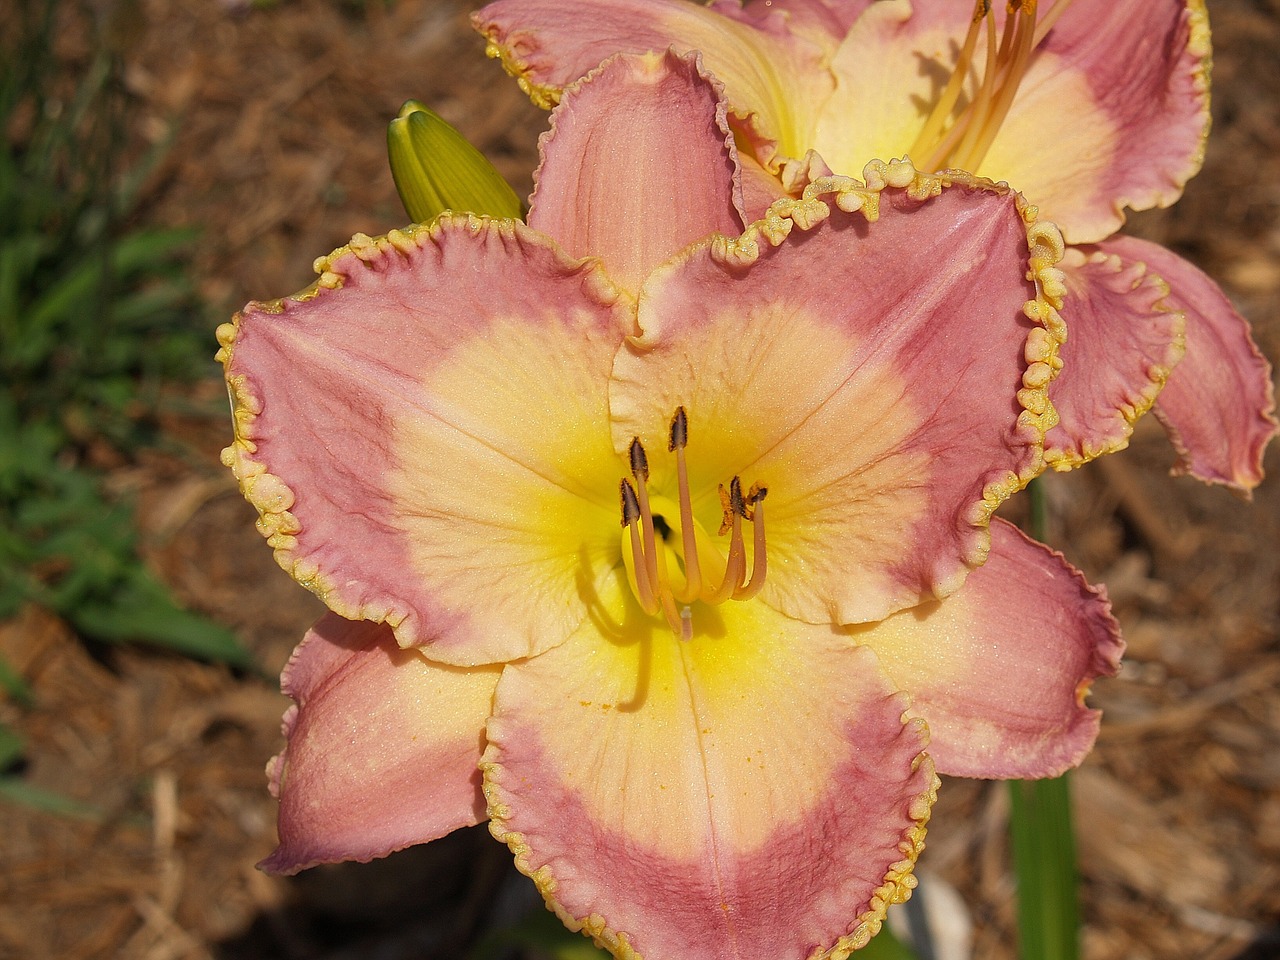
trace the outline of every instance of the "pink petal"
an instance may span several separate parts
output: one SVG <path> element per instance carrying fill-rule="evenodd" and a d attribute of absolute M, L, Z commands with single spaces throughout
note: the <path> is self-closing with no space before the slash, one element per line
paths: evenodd
<path fill-rule="evenodd" d="M 711 0 L 708 8 L 729 18 L 749 24 L 760 30 L 779 34 L 805 36 L 829 48 L 837 47 L 853 24 L 876 0 L 744 0 Z"/>
<path fill-rule="evenodd" d="M 282 565 L 343 617 L 389 622 L 402 644 L 430 644 L 432 658 L 461 664 L 495 662 L 533 654 L 565 639 L 583 615 L 580 586 L 607 574 L 617 558 L 617 461 L 608 432 L 607 380 L 619 343 L 635 321 L 596 267 L 570 260 L 546 238 L 517 223 L 451 217 L 379 241 L 360 237 L 319 264 L 323 274 L 315 290 L 272 304 L 251 304 L 219 333 L 235 406 L 236 441 L 223 455 L 261 515 L 259 525 Z"/>
<path fill-rule="evenodd" d="M 1167 302 L 1168 285 L 1140 264 L 1096 247 L 1070 248 L 1059 267 L 1064 272 L 1067 291 L 1062 312 L 1070 333 L 1060 353 L 1065 369 L 1049 390 L 1062 422 L 1046 435 L 1046 460 L 1059 469 L 1066 469 L 1127 446 L 1135 421 L 1151 408 L 1160 390 L 1184 352 L 1184 315 Z"/>
<path fill-rule="evenodd" d="M 730 603 L 716 610 L 715 627 L 684 643 L 650 621 L 631 621 L 619 633 L 590 626 L 554 652 L 508 668 L 498 688 L 483 766 L 493 834 L 513 848 L 519 868 L 533 877 L 551 906 L 572 929 L 581 928 L 621 957 L 801 958 L 857 947 L 877 930 L 887 904 L 905 898 L 914 882 L 910 874 L 936 787 L 922 726 L 903 725 L 903 703 L 867 654 L 823 626 L 809 626 L 787 619 L 759 603 Z"/>
<path fill-rule="evenodd" d="M 944 600 L 901 613 L 881 623 L 855 630 L 855 638 L 875 651 L 885 671 L 913 698 L 910 715 L 925 718 L 932 734 L 929 752 L 941 773 L 957 776 L 1033 779 L 1057 775 L 1080 762 L 1096 738 L 1101 712 L 1084 707 L 1084 699 L 1094 678 L 1115 675 L 1124 646 L 1104 590 L 1092 587 L 1060 554 L 1026 537 L 1012 525 L 998 519 L 991 522 L 992 548 L 987 563 L 973 572 L 959 591 Z"/>
<path fill-rule="evenodd" d="M 714 232 L 736 235 L 743 228 L 741 188 L 736 173 L 736 155 L 718 86 L 702 74 L 694 57 L 682 58 L 669 54 L 614 57 L 582 83 L 567 90 L 541 141 L 542 160 L 527 222 L 560 242 L 573 256 L 599 256 L 612 277 L 634 292 L 654 267 L 685 246 Z"/>
<path fill-rule="evenodd" d="M 735 20 L 687 0 L 593 0 L 588 21 L 584 21 L 581 0 L 497 0 L 473 15 L 473 25 L 488 38 L 490 56 L 500 56 L 506 69 L 518 78 L 535 103 L 547 108 L 558 100 L 562 90 L 613 54 L 673 50 L 682 55 L 699 51 L 706 69 L 729 89 L 732 111 L 761 143 L 778 139 L 784 156 L 801 157 L 808 145 L 796 138 L 799 131 L 811 129 L 814 113 L 830 94 L 834 81 L 826 69 L 823 45 L 781 26 L 783 20 L 766 14 L 763 22 L 752 14 Z M 760 159 L 769 162 L 773 154 L 767 149 Z"/>
<path fill-rule="evenodd" d="M 297 702 L 285 715 L 286 748 L 268 767 L 273 795 L 280 799 L 279 846 L 260 866 L 269 872 L 291 874 L 316 864 L 348 860 L 367 861 L 485 820 L 477 764 L 484 746 L 483 726 L 490 711 L 499 668 L 454 668 L 430 662 L 415 650 L 401 650 L 386 625 L 347 621 L 328 613 L 310 630 L 284 670 L 281 688 Z"/>
<path fill-rule="evenodd" d="M 1142 262 L 1170 285 L 1169 304 L 1186 313 L 1186 354 L 1161 393 L 1155 408 L 1180 455 L 1176 473 L 1189 473 L 1206 482 L 1222 484 L 1246 494 L 1263 479 L 1262 461 L 1267 443 L 1276 432 L 1275 405 L 1270 366 L 1251 339 L 1248 323 L 1233 307 L 1216 283 L 1185 259 L 1154 243 L 1119 235 L 1103 243 L 1100 248 L 1132 262 Z"/>
<path fill-rule="evenodd" d="M 643 335 L 618 355 L 610 399 L 618 450 L 638 435 L 650 451 L 666 451 L 668 426 L 678 405 L 686 407 L 689 430 L 688 458 L 695 513 L 708 532 L 716 530 L 722 517 L 717 487 L 740 475 L 744 488 L 756 483 L 768 488 L 769 571 L 763 599 L 792 616 L 813 622 L 865 622 L 954 589 L 986 552 L 986 519 L 997 504 L 1042 469 L 1041 442 L 1052 412 L 1044 398 L 1057 342 L 1023 310 L 1037 290 L 1027 279 L 1028 229 L 1013 195 L 959 184 L 942 188 L 939 197 L 911 200 L 912 186 L 877 193 L 878 217 L 873 223 L 810 199 L 795 215 L 823 221 L 806 232 L 796 228 L 774 249 L 756 232 L 761 253 L 746 266 L 726 258 L 718 244 L 703 246 L 660 268 L 641 291 L 639 319 Z M 654 455 L 655 485 L 669 496 L 670 457 Z"/>

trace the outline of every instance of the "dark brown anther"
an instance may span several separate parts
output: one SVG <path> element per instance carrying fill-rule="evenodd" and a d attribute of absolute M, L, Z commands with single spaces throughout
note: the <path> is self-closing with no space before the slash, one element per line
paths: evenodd
<path fill-rule="evenodd" d="M 671 422 L 669 438 L 669 453 L 687 445 L 688 433 L 687 415 L 684 406 L 679 406 Z"/>
<path fill-rule="evenodd" d="M 624 528 L 639 520 L 641 513 L 636 493 L 629 480 L 623 478 L 620 482 L 621 524 Z"/>
<path fill-rule="evenodd" d="M 740 478 L 736 475 L 731 481 L 729 494 L 730 498 L 730 507 L 734 514 L 745 519 L 749 519 L 746 507 L 746 502 L 742 492 Z"/>
<path fill-rule="evenodd" d="M 632 475 L 639 480 L 647 480 L 649 476 L 649 467 L 646 453 L 638 437 L 634 437 L 629 448 L 629 458 Z"/>

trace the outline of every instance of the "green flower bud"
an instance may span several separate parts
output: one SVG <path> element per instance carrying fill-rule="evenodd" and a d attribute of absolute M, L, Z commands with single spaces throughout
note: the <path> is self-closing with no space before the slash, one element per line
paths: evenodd
<path fill-rule="evenodd" d="M 388 127 L 388 148 L 391 171 L 402 202 L 413 222 L 429 221 L 446 209 L 501 218 L 519 218 L 522 213 L 521 203 L 514 191 L 483 155 L 449 124 L 420 102 L 408 100 Z"/>

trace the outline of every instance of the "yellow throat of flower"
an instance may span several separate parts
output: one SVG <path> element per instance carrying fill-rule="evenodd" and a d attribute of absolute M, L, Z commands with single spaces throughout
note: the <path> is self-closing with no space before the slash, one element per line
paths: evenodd
<path fill-rule="evenodd" d="M 971 23 L 952 74 L 909 153 L 923 171 L 956 168 L 976 172 L 993 143 L 1032 60 L 1035 49 L 1072 1 L 1057 0 L 1043 17 L 1038 17 L 1039 0 L 1007 0 L 1007 15 L 998 39 L 993 0 L 977 0 Z M 976 93 L 966 102 L 960 104 L 960 96 L 974 65 L 979 38 L 985 33 L 985 67 Z"/>
<path fill-rule="evenodd" d="M 650 497 L 648 456 L 638 437 L 629 444 L 630 478 L 620 480 L 621 519 L 623 530 L 622 552 L 636 600 L 648 615 L 663 615 L 674 632 L 686 641 L 693 637 L 693 602 L 717 605 L 729 600 L 747 600 L 758 594 L 765 582 L 767 566 L 763 502 L 768 490 L 756 483 L 744 495 L 739 477 L 733 477 L 727 490 L 722 484 L 719 488 L 723 517 L 719 533 L 731 535 L 728 556 L 724 558 L 693 514 L 685 451 L 688 440 L 688 422 L 685 408 L 679 407 L 670 425 L 668 451 L 676 456 L 678 503 Z M 752 524 L 753 539 L 750 575 L 742 526 L 744 520 Z M 668 558 L 668 551 L 674 552 L 683 566 L 682 583 Z"/>

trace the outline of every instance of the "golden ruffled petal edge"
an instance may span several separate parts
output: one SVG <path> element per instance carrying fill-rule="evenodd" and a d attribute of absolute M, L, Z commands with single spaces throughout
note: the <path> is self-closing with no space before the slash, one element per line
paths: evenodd
<path fill-rule="evenodd" d="M 1054 471 L 1065 472 L 1078 468 L 1097 458 L 1124 450 L 1128 447 L 1137 421 L 1152 410 L 1169 378 L 1186 353 L 1186 314 L 1166 301 L 1171 289 L 1163 279 L 1140 262 L 1134 262 L 1141 274 L 1134 278 L 1132 290 L 1136 292 L 1148 283 L 1157 296 L 1151 310 L 1157 313 L 1169 315 L 1174 332 L 1161 359 L 1147 365 L 1144 371 L 1147 380 L 1123 404 L 1114 408 L 1121 421 L 1120 432 L 1097 441 L 1081 440 L 1078 449 L 1046 447 L 1046 461 Z M 1096 249 L 1083 260 L 1087 265 L 1103 265 L 1115 271 L 1123 270 L 1124 262 L 1118 255 Z"/>

